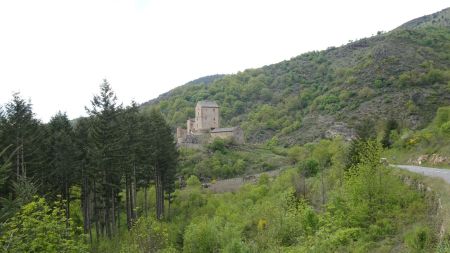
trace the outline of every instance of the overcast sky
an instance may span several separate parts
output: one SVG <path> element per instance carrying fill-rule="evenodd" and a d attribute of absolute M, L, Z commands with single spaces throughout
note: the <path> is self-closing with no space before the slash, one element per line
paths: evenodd
<path fill-rule="evenodd" d="M 132 99 L 142 103 L 175 87 L 202 76 L 220 73 L 226 74 L 274 63 L 287 59 L 308 51 L 325 49 L 330 46 L 339 46 L 353 40 L 370 36 L 378 31 L 388 31 L 414 18 L 435 12 L 450 6 L 449 2 L 441 0 L 415 1 L 376 0 L 372 1 L 276 0 L 77 0 L 70 1 L 60 0 L 50 1 L 44 0 L 0 0 L 0 105 L 10 101 L 13 92 L 20 92 L 25 99 L 31 98 L 35 114 L 45 122 L 59 110 L 66 112 L 71 119 L 85 114 L 84 106 L 89 105 L 93 95 L 97 93 L 103 78 L 108 79 L 121 101 L 127 105 Z"/>

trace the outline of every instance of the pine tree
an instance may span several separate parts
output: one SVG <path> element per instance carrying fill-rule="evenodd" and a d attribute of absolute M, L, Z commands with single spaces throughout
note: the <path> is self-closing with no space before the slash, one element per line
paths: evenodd
<path fill-rule="evenodd" d="M 140 121 L 139 112 L 137 104 L 134 101 L 131 106 L 127 107 L 122 113 L 120 118 L 121 132 L 122 137 L 121 140 L 121 145 L 123 149 L 123 153 L 127 155 L 123 157 L 121 166 L 122 166 L 125 182 L 125 204 L 127 219 L 127 225 L 128 229 L 131 229 L 133 222 L 137 219 L 136 206 L 136 194 L 138 185 L 137 184 L 136 175 L 138 174 L 140 179 L 142 174 L 141 169 L 143 166 L 142 161 L 140 158 L 140 150 L 142 142 L 141 140 L 142 132 Z M 149 184 L 143 184 L 144 188 Z"/>
<path fill-rule="evenodd" d="M 121 149 L 120 144 L 121 140 L 119 123 L 118 118 L 122 106 L 117 104 L 117 98 L 106 79 L 100 87 L 100 94 L 95 96 L 91 102 L 92 109 L 86 109 L 92 118 L 91 123 L 90 133 L 92 140 L 92 146 L 91 150 L 93 155 L 92 161 L 94 170 L 93 174 L 95 179 L 93 187 L 94 197 L 94 212 L 97 233 L 104 234 L 110 237 L 115 233 L 116 227 L 116 217 L 118 205 L 118 195 L 120 191 L 121 173 L 119 166 Z"/>
<path fill-rule="evenodd" d="M 158 219 L 162 219 L 164 216 L 164 195 L 165 191 L 169 193 L 173 191 L 174 187 L 176 168 L 178 161 L 178 153 L 173 135 L 171 130 L 160 111 L 156 109 L 152 109 L 150 113 L 150 119 L 152 127 L 152 131 L 151 132 L 153 139 L 151 150 L 152 150 L 151 158 L 154 171 L 156 194 L 156 215 Z"/>
<path fill-rule="evenodd" d="M 31 103 L 26 101 L 20 97 L 18 93 L 14 93 L 12 101 L 11 101 L 5 105 L 5 114 L 2 120 L 2 137 L 3 148 L 11 146 L 9 150 L 14 157 L 11 161 L 11 165 L 8 174 L 9 179 L 6 184 L 6 189 L 10 189 L 13 181 L 17 180 L 21 177 L 34 177 L 40 179 L 44 175 L 41 169 L 43 160 L 43 143 L 44 133 L 42 125 L 34 116 Z"/>
<path fill-rule="evenodd" d="M 76 147 L 74 141 L 74 132 L 67 115 L 60 112 L 53 116 L 47 126 L 48 136 L 46 141 L 47 151 L 47 159 L 46 166 L 47 170 L 45 183 L 49 189 L 53 196 L 61 195 L 66 202 L 65 206 L 67 218 L 70 218 L 70 189 L 73 184 L 75 184 L 76 177 L 76 173 L 74 173 L 76 169 L 75 163 L 76 159 Z"/>
<path fill-rule="evenodd" d="M 94 212 L 92 203 L 93 199 L 93 191 L 94 173 L 93 175 L 94 169 L 92 168 L 91 157 L 89 151 L 90 139 L 89 134 L 90 124 L 90 118 L 82 118 L 78 119 L 74 128 L 75 144 L 77 152 L 74 154 L 76 161 L 78 182 L 80 183 L 81 187 L 81 204 L 83 216 L 83 223 L 84 233 L 89 234 L 90 240 L 92 244 L 92 232 L 91 228 L 92 222 L 94 218 L 93 216 Z"/>

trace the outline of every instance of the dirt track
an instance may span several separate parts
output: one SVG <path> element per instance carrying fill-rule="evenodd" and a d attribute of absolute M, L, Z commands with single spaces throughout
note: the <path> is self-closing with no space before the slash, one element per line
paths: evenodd
<path fill-rule="evenodd" d="M 267 174 L 271 177 L 275 177 L 279 174 L 282 169 L 276 169 L 278 170 L 274 170 L 256 174 L 253 175 L 240 177 L 221 180 L 216 181 L 216 183 L 212 184 L 210 184 L 208 188 L 213 192 L 217 193 L 230 192 L 234 192 L 238 190 L 243 184 L 248 183 L 256 183 L 261 174 L 265 173 L 266 174 Z"/>

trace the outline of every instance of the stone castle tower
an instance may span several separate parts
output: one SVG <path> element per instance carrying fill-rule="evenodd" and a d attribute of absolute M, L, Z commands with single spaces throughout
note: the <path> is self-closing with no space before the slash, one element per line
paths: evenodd
<path fill-rule="evenodd" d="M 193 128 L 192 132 L 200 131 L 198 132 L 207 132 L 216 128 L 219 128 L 219 107 L 216 102 L 206 101 L 201 101 L 197 103 L 195 110 L 195 122 L 193 122 L 194 130 Z M 193 120 L 189 119 L 188 122 L 188 127 L 191 127 L 190 123 Z"/>
<path fill-rule="evenodd" d="M 240 127 L 224 128 L 220 128 L 220 118 L 219 107 L 217 103 L 213 101 L 198 101 L 195 110 L 195 119 L 187 119 L 186 129 L 181 128 L 177 128 L 177 142 L 187 144 L 197 144 L 210 141 L 215 138 L 220 138 L 224 139 L 231 138 L 237 143 L 243 143 L 244 141 L 243 131 Z"/>

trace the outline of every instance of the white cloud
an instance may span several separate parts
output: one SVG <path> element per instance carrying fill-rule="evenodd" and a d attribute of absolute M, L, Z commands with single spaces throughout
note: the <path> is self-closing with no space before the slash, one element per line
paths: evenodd
<path fill-rule="evenodd" d="M 186 82 L 205 75 L 220 73 L 233 73 L 246 68 L 257 67 L 290 58 L 306 51 L 324 49 L 329 46 L 339 46 L 350 40 L 369 36 L 380 30 L 390 30 L 411 19 L 446 8 L 444 1 L 344 1 L 232 0 L 215 1 L 207 0 L 108 0 L 46 1 L 22 0 L 10 1 L 2 0 L 0 4 L 0 104 L 7 103 L 13 91 L 20 91 L 25 98 L 31 97 L 35 111 L 40 118 L 47 120 L 59 110 L 65 111 L 73 118 L 84 114 L 84 107 L 97 91 L 102 78 L 108 79 L 121 100 L 127 103 L 132 99 L 143 102 Z"/>

